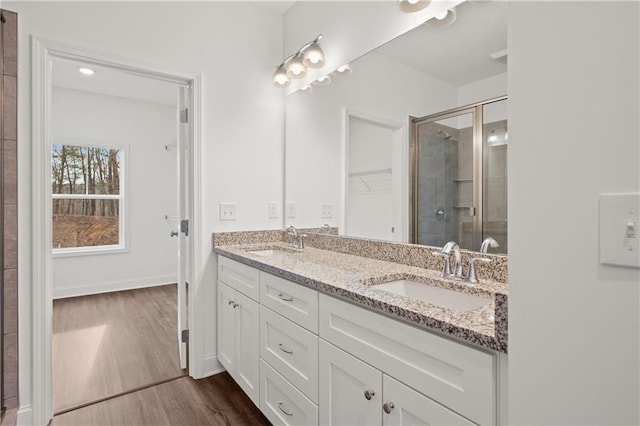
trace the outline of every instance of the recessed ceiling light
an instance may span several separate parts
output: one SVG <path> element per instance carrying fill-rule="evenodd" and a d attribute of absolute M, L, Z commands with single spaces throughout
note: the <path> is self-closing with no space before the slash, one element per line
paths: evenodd
<path fill-rule="evenodd" d="M 78 70 L 81 74 L 85 75 L 90 76 L 95 74 L 95 70 L 92 69 L 87 67 L 79 67 Z"/>

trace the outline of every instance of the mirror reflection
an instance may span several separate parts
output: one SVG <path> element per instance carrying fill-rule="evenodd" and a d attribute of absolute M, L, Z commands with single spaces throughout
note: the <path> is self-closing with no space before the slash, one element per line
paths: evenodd
<path fill-rule="evenodd" d="M 330 76 L 331 83 L 314 84 L 311 91 L 293 93 L 287 97 L 286 126 L 286 225 L 315 229 L 325 223 L 339 228 L 340 235 L 440 246 L 450 240 L 457 240 L 462 248 L 507 254 L 507 184 L 506 177 L 508 136 L 507 125 L 506 75 L 507 69 L 506 4 L 502 2 L 485 3 L 463 3 L 457 6 L 455 22 L 445 27 L 424 24 L 352 62 L 351 73 Z"/>

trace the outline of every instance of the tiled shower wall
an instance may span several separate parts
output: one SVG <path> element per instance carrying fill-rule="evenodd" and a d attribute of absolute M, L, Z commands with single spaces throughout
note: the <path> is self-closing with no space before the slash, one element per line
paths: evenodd
<path fill-rule="evenodd" d="M 2 127 L 1 131 L 2 141 L 2 186 L 3 222 L 3 270 L 4 278 L 2 295 L 4 314 L 2 321 L 3 345 L 3 406 L 9 409 L 16 408 L 18 403 L 17 360 L 17 310 L 18 306 L 17 297 L 18 268 L 17 255 L 18 251 L 17 242 L 17 13 L 2 10 L 3 21 L 2 26 L 2 53 L 1 58 L 2 82 L 1 86 L 2 108 Z"/>

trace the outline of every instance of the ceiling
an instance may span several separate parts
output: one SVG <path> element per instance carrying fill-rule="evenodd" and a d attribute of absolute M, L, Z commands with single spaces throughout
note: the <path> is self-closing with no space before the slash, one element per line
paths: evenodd
<path fill-rule="evenodd" d="M 53 86 L 56 87 L 81 91 L 167 105 L 176 106 L 179 92 L 177 84 L 137 75 L 113 68 L 86 64 L 72 60 L 53 58 Z M 86 66 L 96 71 L 94 75 L 88 76 L 81 74 L 77 69 L 82 66 Z"/>
<path fill-rule="evenodd" d="M 256 3 L 262 7 L 282 15 L 284 15 L 293 4 L 296 3 L 296 0 L 282 1 L 277 1 L 266 0 Z"/>
<path fill-rule="evenodd" d="M 466 2 L 457 6 L 457 19 L 450 27 L 438 28 L 422 25 L 377 49 L 376 53 L 423 72 L 431 76 L 459 87 L 460 86 L 503 73 L 507 71 L 506 56 L 499 60 L 492 59 L 489 55 L 507 48 L 507 2 L 495 1 L 489 3 L 475 4 Z"/>

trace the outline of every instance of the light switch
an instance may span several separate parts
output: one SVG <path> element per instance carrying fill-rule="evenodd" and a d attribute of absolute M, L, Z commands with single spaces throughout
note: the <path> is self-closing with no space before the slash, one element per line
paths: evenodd
<path fill-rule="evenodd" d="M 640 223 L 640 193 L 620 193 L 618 194 L 601 194 L 600 199 L 600 262 L 606 264 L 640 268 L 640 245 L 638 235 L 638 227 Z"/>
<path fill-rule="evenodd" d="M 296 216 L 296 203 L 294 202 L 288 202 L 287 205 L 287 218 L 295 218 Z"/>

